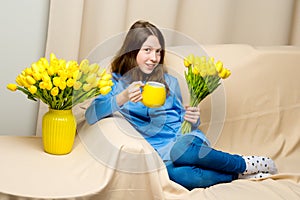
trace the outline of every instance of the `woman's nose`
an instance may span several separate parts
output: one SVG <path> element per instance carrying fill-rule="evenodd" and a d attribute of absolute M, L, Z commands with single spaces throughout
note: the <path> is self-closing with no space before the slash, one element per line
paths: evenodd
<path fill-rule="evenodd" d="M 152 51 L 150 56 L 152 57 L 150 57 L 152 61 L 156 62 L 158 58 L 156 57 L 158 56 L 156 52 L 157 51 Z"/>

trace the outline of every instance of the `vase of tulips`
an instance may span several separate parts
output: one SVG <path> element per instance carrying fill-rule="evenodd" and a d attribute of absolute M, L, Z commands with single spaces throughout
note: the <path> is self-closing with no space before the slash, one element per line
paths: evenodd
<path fill-rule="evenodd" d="M 12 91 L 16 91 L 18 90 L 24 93 L 28 99 L 36 101 L 39 99 L 49 106 L 49 110 L 43 115 L 42 126 L 42 134 L 44 151 L 51 154 L 60 155 L 71 153 L 75 137 L 76 129 L 76 121 L 71 110 L 74 106 L 100 94 L 105 95 L 109 93 L 113 84 L 111 74 L 108 73 L 96 63 L 90 64 L 86 58 L 79 63 L 76 61 L 67 61 L 63 59 L 58 59 L 52 52 L 50 55 L 50 59 L 42 58 L 35 62 L 29 67 L 23 70 L 16 78 L 16 84 L 8 84 L 7 88 Z"/>
<path fill-rule="evenodd" d="M 201 57 L 191 54 L 185 57 L 183 61 L 186 68 L 186 70 L 184 73 L 187 85 L 189 90 L 190 96 L 190 101 L 189 106 L 194 107 L 198 107 L 199 103 L 207 96 L 216 90 L 221 83 L 221 79 L 226 79 L 231 75 L 231 71 L 223 66 L 223 63 L 220 61 L 215 62 L 213 57 L 209 57 L 203 56 Z M 182 134 L 186 133 L 191 132 L 191 127 L 192 127 L 191 123 L 185 120 L 182 124 L 181 129 Z"/>

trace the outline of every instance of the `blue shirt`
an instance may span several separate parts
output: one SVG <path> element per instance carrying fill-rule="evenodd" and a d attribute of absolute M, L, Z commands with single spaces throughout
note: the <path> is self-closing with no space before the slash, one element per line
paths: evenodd
<path fill-rule="evenodd" d="M 181 126 L 185 112 L 182 102 L 182 98 L 178 82 L 176 78 L 166 73 L 165 76 L 165 80 L 169 87 L 169 94 L 168 94 L 164 105 L 158 108 L 150 108 L 139 102 L 135 103 L 130 101 L 119 107 L 116 102 L 116 96 L 128 86 L 119 75 L 113 73 L 113 80 L 114 84 L 110 93 L 104 96 L 100 94 L 91 104 L 85 114 L 86 119 L 89 124 L 94 124 L 99 120 L 110 115 L 118 110 L 134 127 L 152 146 L 159 154 L 164 161 L 170 160 L 170 150 L 178 138 L 182 136 L 181 130 Z M 192 132 L 187 134 L 195 135 L 201 139 L 209 146 L 209 142 L 203 133 L 198 128 L 200 121 L 199 119 L 198 122 L 192 126 Z"/>

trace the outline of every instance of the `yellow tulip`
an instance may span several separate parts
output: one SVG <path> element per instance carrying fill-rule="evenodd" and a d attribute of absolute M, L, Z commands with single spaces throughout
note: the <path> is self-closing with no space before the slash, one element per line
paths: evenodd
<path fill-rule="evenodd" d="M 79 74 L 79 70 L 77 70 L 72 73 L 72 78 L 76 80 L 77 80 L 77 78 Z"/>
<path fill-rule="evenodd" d="M 86 82 L 91 84 L 95 82 L 96 80 L 96 75 L 94 74 L 89 74 L 87 78 L 86 77 Z"/>
<path fill-rule="evenodd" d="M 62 80 L 66 80 L 68 77 L 68 76 L 67 72 L 63 69 L 59 70 L 58 70 L 57 74 L 59 75 Z"/>
<path fill-rule="evenodd" d="M 80 81 L 76 81 L 74 84 L 73 88 L 76 90 L 79 90 L 81 88 L 82 84 Z"/>
<path fill-rule="evenodd" d="M 32 75 L 32 69 L 31 68 L 27 68 L 24 70 L 26 75 Z"/>
<path fill-rule="evenodd" d="M 77 62 L 75 61 L 71 60 L 66 62 L 66 66 L 67 70 L 69 67 L 71 69 L 74 64 L 74 62 Z"/>
<path fill-rule="evenodd" d="M 74 79 L 79 80 L 82 76 L 82 72 L 80 71 L 79 70 L 76 78 L 75 78 L 73 73 L 73 75 Z"/>
<path fill-rule="evenodd" d="M 107 73 L 108 74 L 104 74 L 101 78 L 103 80 L 110 80 L 112 77 L 112 75 Z"/>
<path fill-rule="evenodd" d="M 66 82 L 65 81 L 61 81 L 58 87 L 62 90 L 64 90 L 66 87 Z"/>
<path fill-rule="evenodd" d="M 214 74 L 215 76 L 217 72 L 216 71 L 214 68 L 210 68 L 207 70 L 207 74 L 213 76 Z"/>
<path fill-rule="evenodd" d="M 201 62 L 200 66 L 198 63 L 200 71 L 207 71 L 208 67 L 207 63 L 205 62 Z"/>
<path fill-rule="evenodd" d="M 51 76 L 55 74 L 55 71 L 54 66 L 53 68 L 52 66 L 48 68 L 47 71 L 48 75 Z"/>
<path fill-rule="evenodd" d="M 63 74 L 60 76 L 61 80 L 62 81 L 66 81 L 68 78 L 67 74 Z"/>
<path fill-rule="evenodd" d="M 34 85 L 36 82 L 36 80 L 32 77 L 28 75 L 27 77 L 26 75 L 26 80 L 29 85 Z"/>
<path fill-rule="evenodd" d="M 38 60 L 39 66 L 39 68 L 40 72 L 49 67 L 49 63 L 47 59 L 45 58 L 40 58 L 39 62 Z"/>
<path fill-rule="evenodd" d="M 109 82 L 109 86 L 113 86 L 114 84 L 112 80 L 107 81 Z"/>
<path fill-rule="evenodd" d="M 75 83 L 75 79 L 71 78 L 69 78 L 66 83 L 67 86 L 69 87 L 73 87 L 74 83 Z"/>
<path fill-rule="evenodd" d="M 228 78 L 231 74 L 231 71 L 227 69 L 226 71 L 226 75 L 225 75 L 224 79 Z"/>
<path fill-rule="evenodd" d="M 57 59 L 55 54 L 54 53 L 50 53 L 50 62 L 51 62 Z"/>
<path fill-rule="evenodd" d="M 105 80 L 99 80 L 98 85 L 99 88 L 101 88 L 105 86 L 108 86 L 109 85 L 109 81 Z"/>
<path fill-rule="evenodd" d="M 39 83 L 39 87 L 42 89 L 46 89 L 47 88 L 47 84 L 46 83 L 42 81 L 42 82 Z"/>
<path fill-rule="evenodd" d="M 214 64 L 211 60 L 211 59 L 208 61 L 207 70 L 208 75 L 213 75 L 211 76 L 216 75 L 217 71 L 216 72 L 216 68 Z"/>
<path fill-rule="evenodd" d="M 195 63 L 194 62 L 195 57 L 193 56 L 195 55 L 191 54 L 186 57 L 186 58 L 189 62 L 191 64 Z"/>
<path fill-rule="evenodd" d="M 20 77 L 20 81 L 21 81 L 23 86 L 27 88 L 30 87 L 30 84 L 27 83 L 26 78 L 26 77 L 22 75 L 18 76 Z"/>
<path fill-rule="evenodd" d="M 21 75 L 17 76 L 15 80 L 18 85 L 20 86 L 24 86 L 20 76 Z"/>
<path fill-rule="evenodd" d="M 36 63 L 38 67 L 39 72 L 45 71 L 45 68 L 46 70 L 49 66 L 49 63 L 47 59 L 45 58 L 41 58 L 41 59 L 36 62 Z"/>
<path fill-rule="evenodd" d="M 92 88 L 91 84 L 84 84 L 83 86 L 83 90 L 86 92 L 90 91 Z"/>
<path fill-rule="evenodd" d="M 37 91 L 37 87 L 33 85 L 31 85 L 28 89 L 31 94 L 35 94 Z"/>
<path fill-rule="evenodd" d="M 219 60 L 216 64 L 216 69 L 218 73 L 222 73 L 221 72 L 223 68 L 223 63 L 220 61 Z"/>
<path fill-rule="evenodd" d="M 38 63 L 34 63 L 31 65 L 31 69 L 33 73 L 38 73 L 39 72 L 39 68 L 37 64 Z"/>
<path fill-rule="evenodd" d="M 92 73 L 96 73 L 99 69 L 100 66 L 96 63 L 94 63 L 90 65 L 89 68 L 89 72 Z"/>
<path fill-rule="evenodd" d="M 67 69 L 66 74 L 67 78 L 73 78 L 73 75 L 74 71 L 68 70 Z"/>
<path fill-rule="evenodd" d="M 59 91 L 58 87 L 53 87 L 50 92 L 51 95 L 53 96 L 57 96 L 59 92 Z"/>
<path fill-rule="evenodd" d="M 191 66 L 191 63 L 186 59 L 184 59 L 184 66 L 187 67 Z"/>
<path fill-rule="evenodd" d="M 62 59 L 59 59 L 58 62 L 59 69 L 65 69 L 66 67 L 66 60 Z"/>
<path fill-rule="evenodd" d="M 214 63 L 210 58 L 210 61 L 209 59 L 207 63 L 209 68 L 216 68 Z"/>
<path fill-rule="evenodd" d="M 111 90 L 112 88 L 110 86 L 106 86 L 101 88 L 100 87 L 100 92 L 103 96 L 104 95 L 108 94 Z"/>
<path fill-rule="evenodd" d="M 54 61 L 53 59 L 50 63 L 49 68 L 51 68 L 51 67 L 55 70 L 59 69 L 59 62 L 56 58 Z"/>
<path fill-rule="evenodd" d="M 47 73 L 46 72 L 42 74 L 42 79 L 44 82 L 48 82 L 52 80 L 51 79 Z"/>
<path fill-rule="evenodd" d="M 53 80 L 53 85 L 58 87 L 59 86 L 61 82 L 61 78 L 59 77 L 54 77 Z"/>
<path fill-rule="evenodd" d="M 223 79 L 224 79 L 227 73 L 227 69 L 223 68 L 224 69 L 220 72 L 219 73 L 219 77 Z"/>
<path fill-rule="evenodd" d="M 96 81 L 92 82 L 94 83 L 90 83 L 92 88 L 94 88 L 98 87 L 98 82 Z"/>
<path fill-rule="evenodd" d="M 199 69 L 197 67 L 193 67 L 192 69 L 192 73 L 196 75 L 199 74 Z"/>
<path fill-rule="evenodd" d="M 84 65 L 80 70 L 81 70 L 83 74 L 87 74 L 89 71 L 88 65 Z"/>
<path fill-rule="evenodd" d="M 198 56 L 197 55 L 194 59 L 194 65 L 196 65 L 200 66 L 201 64 L 201 58 Z"/>
<path fill-rule="evenodd" d="M 207 76 L 207 72 L 203 70 L 201 71 L 200 72 L 200 76 L 203 77 Z"/>
<path fill-rule="evenodd" d="M 32 75 L 35 80 L 38 81 L 42 79 L 42 77 L 40 73 L 38 72 L 34 72 Z"/>
<path fill-rule="evenodd" d="M 103 68 L 99 71 L 98 71 L 97 75 L 99 76 L 97 77 L 102 77 L 105 73 L 106 75 L 106 69 L 103 69 Z"/>
<path fill-rule="evenodd" d="M 17 86 L 18 85 L 14 84 L 11 83 L 7 85 L 7 89 L 11 90 L 12 91 L 16 91 L 17 90 Z"/>
<path fill-rule="evenodd" d="M 81 70 L 81 67 L 85 65 L 89 65 L 89 61 L 86 59 L 84 59 L 80 62 L 79 67 Z"/>
<path fill-rule="evenodd" d="M 42 89 L 45 89 L 50 90 L 54 87 L 53 86 L 52 82 L 45 82 L 43 81 L 39 83 L 39 87 Z"/>
<path fill-rule="evenodd" d="M 79 67 L 81 71 L 85 74 L 89 72 L 89 61 L 87 59 L 83 59 L 85 60 L 82 60 Z"/>
<path fill-rule="evenodd" d="M 47 90 L 51 90 L 53 87 L 53 86 L 52 82 L 48 81 L 50 82 L 46 82 L 46 88 Z"/>

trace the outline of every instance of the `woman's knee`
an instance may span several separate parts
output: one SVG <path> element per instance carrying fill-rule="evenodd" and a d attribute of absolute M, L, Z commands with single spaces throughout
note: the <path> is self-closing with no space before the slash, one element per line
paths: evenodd
<path fill-rule="evenodd" d="M 167 167 L 168 172 L 170 180 L 171 180 L 181 185 L 186 188 L 186 189 L 191 190 L 195 188 L 203 188 L 211 186 L 221 182 L 227 182 L 231 180 L 229 179 L 223 179 L 222 174 L 221 176 L 216 172 L 204 170 L 200 168 L 192 166 L 178 166 L 171 164 L 170 163 Z"/>
<path fill-rule="evenodd" d="M 167 169 L 169 176 L 170 180 L 171 180 L 181 185 L 189 190 L 191 190 L 195 188 L 204 188 L 215 185 L 215 184 L 222 183 L 230 182 L 234 179 L 233 175 L 216 172 L 217 171 L 205 170 L 197 167 L 189 166 L 177 166 L 172 163 L 167 164 Z"/>
<path fill-rule="evenodd" d="M 200 148 L 203 143 L 201 140 L 194 136 L 190 135 L 191 136 L 185 136 L 181 138 L 175 143 L 170 152 L 170 155 L 172 162 L 178 165 L 183 164 L 189 164 L 190 161 L 192 156 L 198 156 L 199 152 L 195 147 L 196 146 Z"/>
<path fill-rule="evenodd" d="M 202 176 L 201 175 L 195 176 L 192 175 L 190 167 L 187 166 L 177 167 L 173 164 L 169 164 L 167 167 L 167 169 L 169 176 L 170 180 L 171 180 L 181 185 L 189 190 L 191 190 L 200 186 L 199 183 L 198 177 Z"/>

